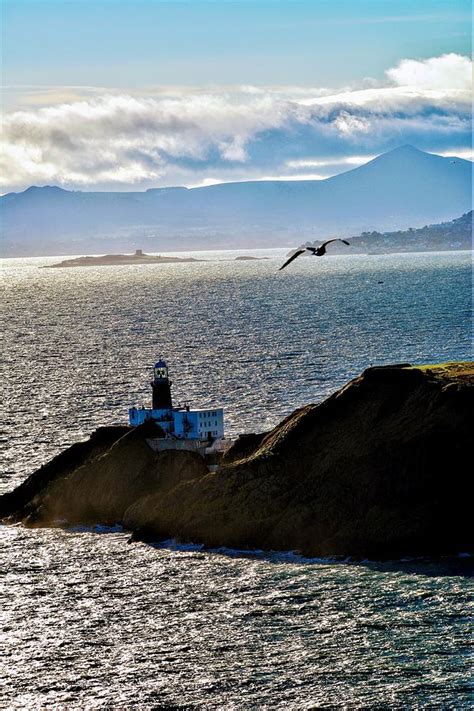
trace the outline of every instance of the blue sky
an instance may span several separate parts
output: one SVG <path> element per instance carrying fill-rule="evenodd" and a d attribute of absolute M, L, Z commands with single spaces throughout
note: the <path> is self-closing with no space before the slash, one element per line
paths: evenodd
<path fill-rule="evenodd" d="M 312 0 L 304 2 L 276 0 L 168 2 L 156 0 L 57 0 L 49 3 L 39 0 L 4 0 L 4 84 L 40 85 L 61 84 L 135 87 L 153 84 L 303 84 L 337 86 L 370 76 L 380 80 L 385 69 L 405 57 L 427 58 L 450 52 L 470 54 L 470 3 L 462 0 Z"/>
<path fill-rule="evenodd" d="M 277 178 L 320 179 L 349 168 L 405 142 L 428 151 L 470 157 L 470 3 L 465 0 L 249 0 L 240 2 L 199 0 L 164 2 L 157 0 L 3 0 L 3 100 L 5 127 L 0 164 L 4 191 L 23 189 L 31 184 L 57 184 L 67 188 L 134 190 L 169 184 L 197 185 L 230 180 Z"/>

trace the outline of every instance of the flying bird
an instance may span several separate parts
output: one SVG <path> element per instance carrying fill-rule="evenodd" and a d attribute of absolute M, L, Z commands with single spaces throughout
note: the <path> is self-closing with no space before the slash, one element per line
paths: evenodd
<path fill-rule="evenodd" d="M 343 239 L 332 239 L 322 243 L 319 247 L 315 247 L 307 246 L 295 252 L 279 269 L 279 271 L 283 269 L 295 259 L 306 251 L 312 252 L 313 256 L 317 256 L 320 257 L 326 254 L 326 246 L 331 243 L 336 241 L 340 241 L 349 246 L 351 246 L 349 242 Z"/>

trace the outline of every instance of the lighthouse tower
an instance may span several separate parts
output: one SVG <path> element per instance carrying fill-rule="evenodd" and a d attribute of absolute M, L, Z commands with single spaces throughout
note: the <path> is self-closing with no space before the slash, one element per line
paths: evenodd
<path fill-rule="evenodd" d="M 170 409 L 172 408 L 172 401 L 170 388 L 172 383 L 169 379 L 167 363 L 161 359 L 154 365 L 154 377 L 151 383 L 152 389 L 152 406 L 153 410 Z"/>
<path fill-rule="evenodd" d="M 130 407 L 129 412 L 129 424 L 135 428 L 150 420 L 158 423 L 167 441 L 167 448 L 170 440 L 193 440 L 197 446 L 209 446 L 209 443 L 224 438 L 224 416 L 223 409 L 213 406 L 203 409 L 191 409 L 187 404 L 173 407 L 171 393 L 171 383 L 166 362 L 161 359 L 154 365 L 153 371 L 152 390 L 152 407 Z"/>

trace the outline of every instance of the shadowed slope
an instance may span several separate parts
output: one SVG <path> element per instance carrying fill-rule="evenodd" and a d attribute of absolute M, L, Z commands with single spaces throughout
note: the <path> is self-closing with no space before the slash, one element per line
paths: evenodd
<path fill-rule="evenodd" d="M 300 551 L 309 556 L 347 555 L 376 558 L 460 552 L 470 549 L 468 478 L 474 393 L 474 363 L 458 363 L 412 367 L 405 365 L 369 369 L 319 405 L 308 405 L 294 412 L 268 434 L 248 437 L 229 452 L 218 472 L 209 473 L 200 455 L 181 451 L 153 452 L 146 441 L 154 433 L 142 427 L 132 430 L 94 456 L 82 457 L 74 469 L 67 460 L 62 474 L 46 480 L 40 470 L 21 487 L 4 498 L 3 514 L 38 525 L 50 525 L 59 519 L 71 523 L 121 523 L 152 541 L 172 537 L 213 547 L 226 546 Z M 23 492 L 20 508 L 15 497 L 20 488 Z M 25 491 L 31 498 L 25 505 Z"/>
<path fill-rule="evenodd" d="M 127 511 L 126 521 L 130 526 L 139 525 L 158 537 L 172 536 L 213 546 L 248 547 L 300 550 L 309 555 L 354 555 L 378 557 L 462 550 L 469 546 L 467 488 L 467 458 L 470 450 L 469 416 L 473 413 L 472 365 L 451 377 L 434 375 L 418 369 L 404 368 L 372 368 L 320 405 L 309 405 L 295 412 L 266 436 L 253 453 L 198 481 L 184 482 L 164 497 L 157 497 L 145 508 L 138 502 Z"/>
<path fill-rule="evenodd" d="M 10 516 L 14 512 L 18 520 L 28 515 L 29 511 L 33 510 L 35 506 L 35 498 L 37 494 L 43 493 L 49 485 L 58 479 L 65 477 L 84 464 L 91 461 L 105 452 L 120 438 L 131 430 L 128 426 L 99 427 L 86 442 L 76 443 L 55 457 L 29 477 L 13 491 L 0 496 L 0 517 Z"/>
<path fill-rule="evenodd" d="M 129 427 L 99 428 L 88 441 L 74 445 L 33 474 L 14 491 L 0 498 L 0 515 L 14 521 L 22 521 L 28 525 L 43 526 L 63 524 L 99 524 L 112 525 L 123 520 L 124 514 L 130 503 L 147 495 L 150 491 L 163 493 L 186 477 L 205 474 L 208 470 L 200 456 L 189 451 L 155 453 L 146 442 L 148 438 L 163 436 L 161 429 L 153 424 L 147 423 L 133 429 Z"/>

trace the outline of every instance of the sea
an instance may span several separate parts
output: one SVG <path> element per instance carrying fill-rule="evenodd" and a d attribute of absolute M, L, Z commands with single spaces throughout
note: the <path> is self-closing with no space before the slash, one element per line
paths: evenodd
<path fill-rule="evenodd" d="M 205 550 L 196 542 L 129 543 L 129 534 L 120 528 L 27 529 L 20 525 L 0 527 L 1 598 L 0 709 L 154 709 L 471 708 L 469 602 L 472 586 L 464 568 L 465 550 L 450 558 L 382 562 L 300 558 L 296 552 Z M 179 253 L 202 261 L 165 264 L 49 269 L 62 258 L 4 259 L 2 267 L 3 360 L 2 364 L 3 416 L 1 492 L 10 490 L 41 465 L 73 443 L 86 439 L 97 426 L 126 423 L 129 406 L 150 403 L 151 367 L 162 356 L 170 368 L 174 401 L 199 407 L 224 406 L 227 435 L 268 430 L 297 407 L 322 400 L 369 366 L 403 362 L 422 363 L 472 359 L 471 253 L 457 252 L 301 257 L 280 272 L 287 249 Z"/>

